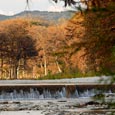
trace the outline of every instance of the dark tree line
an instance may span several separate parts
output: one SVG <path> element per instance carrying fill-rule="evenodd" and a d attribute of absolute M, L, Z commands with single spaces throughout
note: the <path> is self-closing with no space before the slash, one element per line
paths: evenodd
<path fill-rule="evenodd" d="M 20 65 L 20 61 L 23 60 L 23 67 L 26 62 L 26 59 L 37 55 L 37 52 L 35 46 L 35 40 L 31 38 L 33 37 L 29 35 L 28 31 L 28 27 L 30 26 L 28 22 L 23 20 L 13 20 L 11 21 L 6 21 L 0 24 L 0 55 L 1 62 L 0 63 L 1 64 L 0 68 L 1 76 L 3 76 L 3 73 L 6 73 L 8 77 L 12 77 L 16 79 L 17 78 L 18 70 Z M 5 69 L 8 71 L 6 72 L 3 68 L 3 66 L 7 66 L 5 67 L 10 69 Z"/>

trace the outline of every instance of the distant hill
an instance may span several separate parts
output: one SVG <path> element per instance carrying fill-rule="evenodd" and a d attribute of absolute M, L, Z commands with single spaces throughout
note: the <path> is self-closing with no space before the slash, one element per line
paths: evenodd
<path fill-rule="evenodd" d="M 4 20 L 18 17 L 25 17 L 40 18 L 46 20 L 51 20 L 56 21 L 60 19 L 68 19 L 72 17 L 75 12 L 71 11 L 59 12 L 54 12 L 40 11 L 24 11 L 15 15 L 11 16 L 0 15 L 0 20 Z"/>
<path fill-rule="evenodd" d="M 9 18 L 11 16 L 7 16 L 0 14 L 0 20 L 4 20 Z"/>

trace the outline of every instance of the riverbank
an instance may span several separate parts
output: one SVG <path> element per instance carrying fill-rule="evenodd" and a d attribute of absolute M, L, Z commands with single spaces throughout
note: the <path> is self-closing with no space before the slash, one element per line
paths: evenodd
<path fill-rule="evenodd" d="M 0 102 L 0 115 L 22 115 L 20 114 L 27 115 L 105 115 L 103 114 L 108 115 L 112 112 L 115 113 L 115 108 L 110 109 L 106 107 L 108 106 L 107 105 L 100 103 L 102 102 L 95 101 L 90 98 L 86 98 L 72 99 L 68 99 L 64 98 L 66 99 L 50 100 L 38 100 L 32 101 L 34 100 L 28 101 L 8 101 Z"/>

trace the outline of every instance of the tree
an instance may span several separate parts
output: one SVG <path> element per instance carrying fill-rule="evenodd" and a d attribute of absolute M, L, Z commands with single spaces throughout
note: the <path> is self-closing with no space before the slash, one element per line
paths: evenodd
<path fill-rule="evenodd" d="M 113 57 L 112 52 L 113 54 L 112 50 L 114 46 L 115 41 L 114 36 L 115 36 L 114 31 L 113 31 L 110 29 L 114 27 L 115 20 L 114 18 L 115 16 L 113 12 L 114 12 L 114 6 L 115 4 L 111 4 L 108 2 L 107 6 L 104 10 L 100 9 L 94 9 L 90 10 L 84 14 L 80 15 L 79 13 L 74 16 L 69 22 L 67 27 L 66 28 L 67 32 L 67 36 L 68 42 L 71 42 L 70 47 L 71 45 L 71 54 L 74 54 L 76 58 L 76 60 L 79 60 L 76 63 L 78 67 L 83 73 L 92 72 L 102 72 L 104 68 L 105 69 L 111 71 L 115 70 L 113 69 L 115 64 L 112 57 Z M 109 47 L 106 47 L 107 46 Z"/>
<path fill-rule="evenodd" d="M 80 0 L 80 1 L 75 1 L 75 0 L 63 0 L 64 3 L 65 3 L 65 8 L 66 6 L 71 6 L 74 5 L 75 6 L 76 4 L 82 3 L 86 5 L 88 9 L 91 7 L 92 8 L 92 7 L 98 7 L 99 8 L 99 7 L 106 7 L 106 5 L 111 2 L 114 2 L 114 0 Z M 62 1 L 62 0 L 53 0 L 54 2 L 58 3 L 59 1 Z M 28 0 L 27 0 L 28 1 Z M 27 3 L 28 3 L 28 2 Z"/>
<path fill-rule="evenodd" d="M 64 44 L 65 40 L 64 32 L 65 28 L 64 30 L 65 25 L 63 24 L 64 25 L 59 24 L 61 25 L 56 25 L 52 23 L 48 26 L 47 26 L 43 24 L 42 25 L 36 24 L 34 21 L 33 29 L 29 30 L 31 31 L 30 33 L 34 35 L 34 37 L 37 41 L 38 57 L 38 66 L 42 69 L 40 69 L 42 74 L 46 76 L 47 74 L 48 76 L 48 73 L 52 74 L 56 73 L 60 73 L 62 72 L 61 67 L 61 65 L 59 63 L 60 59 L 62 60 L 58 55 L 54 55 L 60 50 L 62 50 L 61 48 L 63 47 L 60 47 Z"/>
<path fill-rule="evenodd" d="M 3 73 L 7 72 L 6 71 L 3 66 L 4 66 L 4 61 L 6 60 L 4 60 L 8 54 L 8 46 L 9 46 L 8 42 L 7 33 L 3 32 L 5 31 L 0 30 L 0 75 L 2 78 L 3 74 Z M 7 41 L 7 42 L 6 43 L 6 41 Z"/>
<path fill-rule="evenodd" d="M 12 75 L 9 75 L 15 79 L 17 79 L 17 74 L 19 65 L 19 61 L 22 59 L 26 60 L 29 57 L 30 58 L 37 55 L 37 52 L 35 46 L 35 40 L 31 38 L 33 37 L 31 36 L 29 36 L 28 31 L 28 27 L 30 26 L 28 22 L 28 21 L 20 19 L 13 19 L 15 20 L 6 21 L 2 22 L 3 26 L 3 31 L 5 31 L 6 39 L 3 38 L 5 42 L 7 56 L 9 59 L 10 67 L 11 69 L 10 74 Z M 5 52 L 2 53 L 5 55 Z M 1 52 L 3 51 L 1 50 L 0 50 Z"/>

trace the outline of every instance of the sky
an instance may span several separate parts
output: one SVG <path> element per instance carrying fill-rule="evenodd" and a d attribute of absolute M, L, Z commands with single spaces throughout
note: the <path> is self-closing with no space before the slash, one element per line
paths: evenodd
<path fill-rule="evenodd" d="M 31 11 L 35 10 L 44 11 L 62 11 L 66 10 L 62 2 L 58 3 L 60 4 L 55 4 L 55 3 L 51 1 L 53 0 L 30 0 L 29 7 L 29 9 L 28 9 L 26 2 L 26 0 L 0 0 L 0 14 L 8 15 L 12 15 L 16 14 L 25 10 L 31 10 Z"/>

